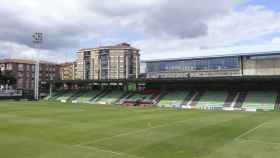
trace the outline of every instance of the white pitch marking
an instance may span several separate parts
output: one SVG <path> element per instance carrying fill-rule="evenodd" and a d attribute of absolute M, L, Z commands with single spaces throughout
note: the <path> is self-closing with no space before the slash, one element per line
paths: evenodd
<path fill-rule="evenodd" d="M 280 145 L 280 143 L 274 142 L 264 141 L 260 140 L 246 139 L 238 139 L 239 142 L 244 143 L 242 142 L 247 142 L 258 143 L 268 145 Z"/>
<path fill-rule="evenodd" d="M 143 158 L 145 157 L 141 157 L 133 155 L 132 155 L 125 153 L 112 151 L 110 150 L 106 150 L 91 146 L 76 145 L 74 145 L 74 147 L 78 147 L 86 149 L 92 149 L 101 151 L 114 154 L 117 155 L 124 156 L 125 155 L 126 156 L 138 158 Z"/>
<path fill-rule="evenodd" d="M 141 133 L 149 130 L 154 129 L 165 127 L 171 126 L 174 125 L 181 123 L 183 123 L 188 122 L 194 120 L 192 119 L 189 119 L 185 120 L 181 120 L 177 121 L 167 124 L 160 125 L 147 128 L 134 131 L 123 133 L 116 135 L 115 135 L 108 137 L 103 138 L 92 141 L 87 142 L 78 144 L 75 145 L 87 145 L 100 142 L 107 140 L 111 140 L 111 139 L 123 136 L 125 136 L 133 134 Z M 212 116 L 208 116 L 203 118 L 204 119 L 208 117 L 210 117 Z M 228 121 L 227 119 L 226 121 Z"/>
<path fill-rule="evenodd" d="M 118 137 L 125 136 L 133 134 L 141 133 L 152 129 L 156 129 L 158 128 L 165 127 L 176 124 L 189 121 L 190 120 L 179 120 L 181 121 L 172 122 L 174 123 L 160 125 L 147 128 L 134 131 L 123 133 L 116 135 L 114 135 L 112 136 L 99 139 L 97 139 L 97 140 L 84 143 L 78 144 L 76 145 L 85 145 L 101 142 L 107 140 L 108 140 Z"/>
<path fill-rule="evenodd" d="M 253 132 L 259 128 L 264 126 L 267 122 L 266 120 L 265 122 L 264 122 L 253 128 L 247 131 L 246 131 L 240 135 L 233 139 L 236 140 L 237 140 Z"/>

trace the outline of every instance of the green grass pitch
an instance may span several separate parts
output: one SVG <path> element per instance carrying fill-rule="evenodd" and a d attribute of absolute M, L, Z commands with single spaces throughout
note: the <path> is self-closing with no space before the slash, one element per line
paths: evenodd
<path fill-rule="evenodd" d="M 115 106 L 102 106 L 88 105 L 68 104 L 45 102 L 0 102 L 0 157 L 3 158 L 272 158 L 279 157 L 280 153 L 280 114 L 276 112 L 258 113 L 226 112 L 196 111 L 180 111 L 167 109 L 151 108 L 127 108 Z"/>

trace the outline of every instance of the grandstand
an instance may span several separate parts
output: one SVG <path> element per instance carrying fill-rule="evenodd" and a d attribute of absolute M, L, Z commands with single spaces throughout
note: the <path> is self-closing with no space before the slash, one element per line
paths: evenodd
<path fill-rule="evenodd" d="M 129 97 L 124 98 L 126 99 L 121 99 L 123 100 L 123 104 L 127 105 L 148 104 L 154 104 L 152 103 L 153 101 L 154 94 L 150 94 L 136 93 L 131 93 Z"/>
<path fill-rule="evenodd" d="M 95 89 L 97 90 L 83 91 L 61 91 L 53 93 L 52 97 L 46 97 L 45 100 L 65 102 L 80 103 L 103 104 L 137 105 L 148 105 L 168 108 L 179 107 L 183 108 L 217 110 L 225 109 L 228 110 L 279 110 L 280 100 L 279 92 L 270 90 L 263 91 L 259 90 L 249 91 L 243 91 L 213 90 L 195 90 L 189 89 L 181 90 L 163 91 L 141 92 L 126 92 L 122 90 L 114 89 L 105 89 L 101 90 Z"/>
<path fill-rule="evenodd" d="M 239 95 L 238 94 L 240 93 L 233 91 L 228 91 L 228 94 L 224 104 L 225 109 L 226 108 L 234 108 L 234 104 L 235 104 L 237 100 Z"/>
<path fill-rule="evenodd" d="M 82 103 L 88 103 L 97 96 L 97 95 L 101 92 L 97 90 L 94 90 L 90 91 L 85 91 L 79 96 L 75 99 L 74 98 L 73 102 Z"/>
<path fill-rule="evenodd" d="M 100 104 L 114 104 L 121 99 L 121 96 L 122 98 L 125 94 L 125 92 L 120 90 L 108 90 L 106 91 L 100 96 L 95 100 L 95 103 Z"/>
<path fill-rule="evenodd" d="M 122 104 L 127 105 L 155 105 L 159 102 L 161 98 L 164 94 L 164 93 L 159 90 L 155 89 L 148 89 L 142 92 L 133 92 L 126 96 L 124 97 L 126 98 L 121 99 L 122 103 Z"/>
<path fill-rule="evenodd" d="M 133 101 L 136 102 L 138 100 L 146 101 L 150 101 L 152 99 L 153 95 L 154 94 L 146 94 L 136 93 L 129 98 L 128 99 L 129 101 Z"/>
<path fill-rule="evenodd" d="M 52 92 L 52 94 L 51 96 L 49 95 L 43 99 L 51 101 L 56 101 L 58 98 L 59 97 L 63 95 L 66 91 L 56 91 Z"/>
<path fill-rule="evenodd" d="M 276 93 L 278 94 L 276 100 L 275 104 L 274 109 L 278 111 L 280 110 L 280 92 Z"/>
<path fill-rule="evenodd" d="M 195 108 L 198 103 L 198 102 L 202 96 L 203 95 L 203 91 L 194 91 L 189 95 L 188 99 L 185 99 L 185 102 L 188 107 Z"/>
<path fill-rule="evenodd" d="M 201 109 L 208 109 L 212 107 L 218 107 L 223 108 L 226 100 L 226 98 L 228 94 L 228 92 L 224 91 L 206 91 L 202 96 L 198 102 L 196 106 L 196 108 Z"/>
<path fill-rule="evenodd" d="M 56 96 L 57 96 L 57 92 L 52 92 L 52 96 L 48 95 L 45 97 L 44 96 L 44 100 L 53 100 L 55 95 Z"/>
<path fill-rule="evenodd" d="M 171 92 L 166 92 L 168 93 L 164 95 L 161 99 L 157 105 L 161 107 L 172 107 L 174 105 L 182 105 L 187 95 L 188 97 L 189 93 L 188 91 L 173 91 Z"/>
<path fill-rule="evenodd" d="M 231 105 L 232 105 L 233 108 L 240 109 L 242 106 L 247 96 L 247 91 L 239 91 L 241 92 L 237 92 L 233 101 Z"/>
<path fill-rule="evenodd" d="M 124 91 L 119 89 L 110 88 L 89 90 L 73 90 L 53 92 L 51 97 L 46 97 L 45 100 L 65 102 L 79 103 L 102 104 L 136 105 L 144 105 L 172 108 L 177 107 L 191 109 L 224 110 L 243 110 L 247 111 L 268 110 L 279 110 L 280 104 L 279 90 L 271 90 L 271 88 L 267 90 L 243 90 L 241 86 L 240 89 L 219 88 L 219 90 L 212 89 L 210 85 L 206 84 L 207 86 L 203 85 L 203 87 L 209 86 L 209 88 L 199 88 L 201 89 L 186 87 L 182 86 L 187 84 L 180 85 L 180 83 L 173 83 L 176 85 L 181 86 L 179 90 L 169 87 L 173 90 L 168 91 L 154 88 L 152 89 L 147 88 L 141 92 L 137 91 L 133 92 Z M 165 88 L 170 89 L 167 85 Z"/>
<path fill-rule="evenodd" d="M 56 101 L 64 101 L 76 103 L 94 103 L 111 104 L 118 100 L 119 99 L 123 96 L 125 92 L 118 90 L 113 90 L 105 89 L 101 90 L 95 89 L 97 90 L 93 90 L 83 91 L 85 90 L 77 91 L 65 91 L 53 92 L 53 96 L 51 97 L 49 96 L 45 98 L 45 100 Z"/>
<path fill-rule="evenodd" d="M 65 102 L 68 101 L 78 93 L 80 92 L 78 91 L 67 91 L 63 92 L 61 92 L 57 95 L 53 97 L 55 98 L 52 99 L 59 101 Z"/>
<path fill-rule="evenodd" d="M 277 92 L 275 91 L 249 91 L 247 94 L 247 96 L 243 104 L 242 108 L 251 109 L 257 109 L 270 110 L 274 110 L 274 107 L 276 102 L 277 96 Z"/>

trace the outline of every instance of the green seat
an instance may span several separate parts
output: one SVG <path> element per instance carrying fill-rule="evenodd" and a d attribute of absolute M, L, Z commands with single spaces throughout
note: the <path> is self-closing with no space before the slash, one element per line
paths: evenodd
<path fill-rule="evenodd" d="M 127 99 L 130 101 L 131 101 L 135 102 L 139 100 L 143 101 L 147 101 L 148 102 L 152 101 L 152 99 L 154 95 L 155 94 L 149 94 L 135 93 L 134 95 Z"/>
<path fill-rule="evenodd" d="M 63 93 L 55 99 L 58 101 L 66 100 L 66 101 L 76 94 L 78 92 L 76 91 L 68 91 L 64 93 Z"/>
<path fill-rule="evenodd" d="M 174 104 L 181 104 L 189 93 L 188 91 L 172 91 L 174 92 L 170 92 L 163 97 L 158 104 L 158 106 L 163 107 L 171 107 L 173 103 Z"/>
<path fill-rule="evenodd" d="M 275 103 L 277 98 L 277 92 L 275 91 L 249 91 L 247 94 L 246 98 L 243 104 L 242 108 L 249 108 L 258 109 L 269 110 L 273 110 L 274 108 Z"/>
<path fill-rule="evenodd" d="M 201 109 L 208 108 L 210 106 L 221 106 L 221 108 L 224 104 L 228 94 L 228 92 L 224 91 L 206 91 L 202 96 L 198 102 L 196 106 L 197 108 Z"/>
<path fill-rule="evenodd" d="M 120 90 L 114 90 L 112 91 L 111 91 L 105 95 L 100 98 L 97 102 L 99 104 L 113 104 L 119 100 L 119 99 L 126 93 Z"/>
<path fill-rule="evenodd" d="M 82 94 L 77 98 L 74 100 L 80 103 L 86 103 L 90 101 L 91 99 L 97 95 L 99 95 L 97 94 L 101 92 L 97 90 L 92 90 L 94 91 L 87 91 Z"/>
<path fill-rule="evenodd" d="M 49 95 L 42 100 L 51 100 L 55 98 L 58 94 L 58 92 L 52 92 L 52 97 Z"/>

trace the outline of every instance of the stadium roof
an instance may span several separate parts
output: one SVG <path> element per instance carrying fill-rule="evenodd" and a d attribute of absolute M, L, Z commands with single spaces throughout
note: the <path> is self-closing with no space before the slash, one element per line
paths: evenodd
<path fill-rule="evenodd" d="M 191 83 L 195 82 L 199 83 L 204 82 L 208 83 L 211 82 L 257 82 L 275 82 L 279 83 L 280 79 L 280 75 L 277 75 L 273 76 L 231 76 L 211 77 L 199 77 L 179 78 L 157 78 L 129 79 L 128 80 L 124 79 L 120 79 L 102 80 L 57 80 L 49 81 L 47 82 L 62 83 L 116 83 L 121 82 L 140 83 L 181 83 L 179 82 L 186 83 Z"/>
<path fill-rule="evenodd" d="M 185 60 L 198 59 L 215 58 L 231 57 L 248 56 L 257 56 L 274 55 L 280 55 L 280 51 L 267 51 L 265 52 L 258 52 L 248 53 L 232 54 L 220 55 L 204 56 L 191 57 L 181 58 L 171 58 L 163 59 L 147 60 L 143 60 L 140 62 L 151 62 L 168 61 L 180 61 Z"/>

